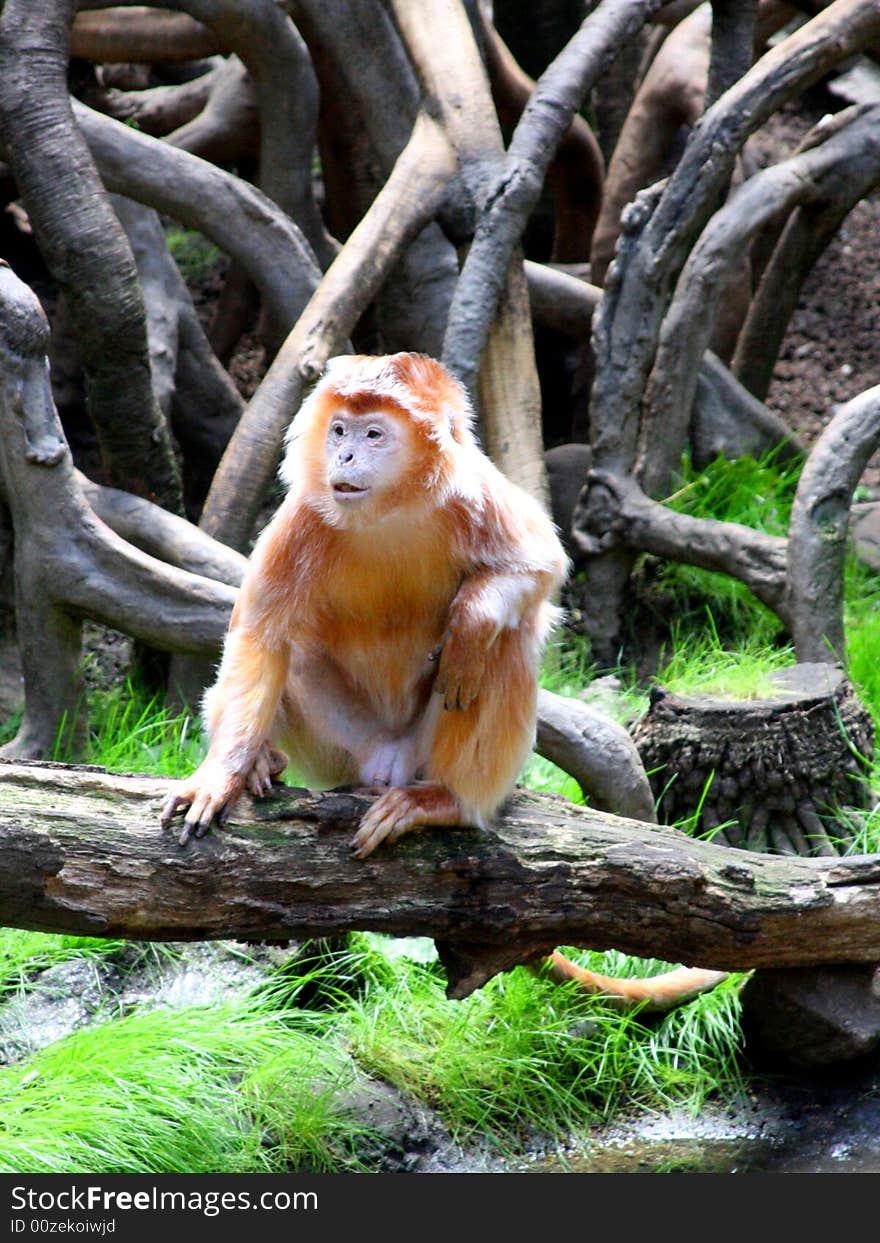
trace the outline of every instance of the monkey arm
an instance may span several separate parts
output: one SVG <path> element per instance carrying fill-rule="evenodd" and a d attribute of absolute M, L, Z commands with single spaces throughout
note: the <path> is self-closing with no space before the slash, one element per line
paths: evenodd
<path fill-rule="evenodd" d="M 541 641 L 553 617 L 552 608 L 543 604 L 555 585 L 557 576 L 552 569 L 519 568 L 481 569 L 465 579 L 453 600 L 434 687 L 435 692 L 442 695 L 445 709 L 467 709 L 477 696 L 482 680 L 488 653 L 501 631 L 518 628 L 529 617 L 539 623 L 538 637 Z"/>
<path fill-rule="evenodd" d="M 249 628 L 234 624 L 228 636 L 217 680 L 205 698 L 205 717 L 211 738 L 208 754 L 193 775 L 177 784 L 163 806 L 162 823 L 167 826 L 178 811 L 186 809 L 181 845 L 192 836 L 203 837 L 216 817 L 220 817 L 242 792 L 253 764 L 270 733 L 285 684 L 289 657 L 286 644 L 271 648 L 261 645 Z"/>

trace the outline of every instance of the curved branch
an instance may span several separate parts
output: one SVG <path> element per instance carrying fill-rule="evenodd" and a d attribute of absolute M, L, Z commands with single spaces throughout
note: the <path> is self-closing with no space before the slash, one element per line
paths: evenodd
<path fill-rule="evenodd" d="M 593 315 L 601 300 L 602 292 L 600 288 L 568 273 L 527 259 L 524 264 L 532 313 L 537 320 L 568 336 L 578 339 L 588 338 L 591 329 Z"/>
<path fill-rule="evenodd" d="M 375 199 L 408 141 L 421 105 L 419 85 L 399 35 L 383 0 L 287 0 L 287 7 L 308 46 L 320 85 L 319 139 L 327 221 L 336 237 L 346 240 Z M 431 221 L 405 248 L 378 292 L 372 314 L 386 352 L 414 349 L 438 357 L 458 268 L 454 246 L 437 221 Z M 451 210 L 445 203 L 440 215 L 454 217 L 457 227 L 449 237 L 462 237 L 460 218 L 464 196 L 457 170 L 451 180 L 449 202 L 455 205 Z"/>
<path fill-rule="evenodd" d="M 728 89 L 742 77 L 752 64 L 757 6 L 757 0 L 712 0 L 712 30 L 711 57 L 706 95 L 706 107 L 710 106 Z"/>
<path fill-rule="evenodd" d="M 696 518 L 678 513 L 647 497 L 632 479 L 593 468 L 589 474 L 587 489 L 576 506 L 573 521 L 573 540 L 585 555 L 594 556 L 620 545 L 631 550 L 643 551 L 710 570 L 723 572 L 740 580 L 787 624 L 789 615 L 786 593 L 786 539 L 766 535 L 741 524 Z"/>
<path fill-rule="evenodd" d="M 228 62 L 220 60 L 220 64 L 197 77 L 180 84 L 155 86 L 139 90 L 123 90 L 114 88 L 96 89 L 88 92 L 88 101 L 99 111 L 117 120 L 135 124 L 139 131 L 154 136 L 163 136 L 192 120 L 206 105 L 222 68 Z"/>
<path fill-rule="evenodd" d="M 254 82 L 260 109 L 260 185 L 262 190 L 298 224 L 325 267 L 335 251 L 325 232 L 313 191 L 310 162 L 315 143 L 318 105 L 317 84 L 305 46 L 282 5 L 273 0 L 163 0 L 163 8 L 177 11 L 177 20 L 185 19 L 189 24 L 208 28 L 214 41 L 227 51 L 236 52 L 247 67 Z"/>
<path fill-rule="evenodd" d="M 241 419 L 217 471 L 203 511 L 201 527 L 232 547 L 244 548 L 249 541 L 260 505 L 277 467 L 284 431 L 298 408 L 306 386 L 318 379 L 329 357 L 344 350 L 350 332 L 408 243 L 436 214 L 447 193 L 449 179 L 455 168 L 455 157 L 441 127 L 421 113 L 409 142 L 380 194 L 332 264 L 275 359 Z"/>
<path fill-rule="evenodd" d="M 111 63 L 178 63 L 201 59 L 226 50 L 215 34 L 188 15 L 156 12 L 145 5 L 128 11 L 113 9 L 109 12 L 79 12 L 74 19 L 71 31 L 71 55 L 98 62 Z"/>
<path fill-rule="evenodd" d="M 102 522 L 125 541 L 160 561 L 199 576 L 237 587 L 242 579 L 246 563 L 244 556 L 216 540 L 188 521 L 130 493 L 96 484 L 77 471 L 76 478 L 89 505 Z"/>
<path fill-rule="evenodd" d="M 638 86 L 609 161 L 601 210 L 590 252 L 591 279 L 598 285 L 603 285 L 620 234 L 622 214 L 639 190 L 657 181 L 667 169 L 683 128 L 692 129 L 703 111 L 710 53 L 710 12 L 706 6 L 700 6 L 697 11 L 678 24 L 665 39 Z"/>
<path fill-rule="evenodd" d="M 838 0 L 766 54 L 708 110 L 694 130 L 681 159 L 666 185 L 640 196 L 628 213 L 628 229 L 613 267 L 593 333 L 597 367 L 592 409 L 597 432 L 595 447 L 602 468 L 628 470 L 633 467 L 637 445 L 640 404 L 672 286 L 693 243 L 715 207 L 727 183 L 736 156 L 748 136 L 784 101 L 811 84 L 836 64 L 880 36 L 880 9 L 873 0 Z"/>
<path fill-rule="evenodd" d="M 551 260 L 558 262 L 574 262 L 586 260 L 601 204 L 604 173 L 604 162 L 599 145 L 591 129 L 579 114 L 575 113 L 547 173 L 554 197 L 554 231 Z M 518 123 L 536 84 L 521 67 L 495 28 L 487 19 L 481 7 L 476 7 L 484 38 L 486 61 L 493 98 L 502 126 L 509 131 Z"/>
<path fill-rule="evenodd" d="M 874 189 L 880 179 L 880 141 L 865 149 L 859 159 L 856 154 L 828 172 L 823 179 L 816 202 L 799 206 L 788 220 L 765 268 L 741 332 L 732 362 L 732 368 L 738 379 L 762 401 L 767 392 L 786 328 L 795 309 L 804 280 L 854 205 Z M 817 131 L 848 122 L 856 110 L 848 109 L 820 122 Z"/>
<path fill-rule="evenodd" d="M 487 326 L 481 353 L 469 361 L 473 365 L 466 374 L 457 373 L 454 359 L 451 367 L 478 402 L 485 450 L 502 472 L 544 503 L 549 490 L 543 466 L 540 391 L 521 252 L 512 248 L 501 260 L 496 277 L 500 293 Z M 402 36 L 424 86 L 430 108 L 437 112 L 458 157 L 458 170 L 475 204 L 482 208 L 494 175 L 504 157 L 503 144 L 485 70 L 469 20 L 460 0 L 390 0 Z M 447 332 L 443 349 L 444 361 L 449 362 L 446 352 Z"/>
<path fill-rule="evenodd" d="M 135 199 L 203 233 L 247 270 L 270 308 L 283 322 L 293 325 L 317 285 L 321 273 L 312 250 L 296 225 L 258 189 L 193 155 L 136 131 L 74 101 L 74 116 L 89 145 L 106 189 Z"/>
<path fill-rule="evenodd" d="M 231 54 L 211 76 L 210 88 L 201 108 L 190 116 L 182 118 L 172 132 L 164 131 L 168 144 L 212 162 L 235 161 L 251 156 L 259 140 L 259 111 L 253 80 L 246 67 L 237 55 Z"/>
<path fill-rule="evenodd" d="M 3 749 L 3 755 L 50 755 L 64 719 L 75 744 L 84 724 L 81 655 L 81 618 L 90 616 L 158 647 L 212 656 L 219 649 L 235 596 L 234 587 L 166 565 L 124 542 L 98 520 L 81 493 L 52 399 L 45 353 L 49 326 L 37 299 L 6 265 L 1 265 L 0 278 L 0 488 L 11 515 L 15 532 L 16 621 L 25 679 L 25 714 L 17 737 Z"/>
<path fill-rule="evenodd" d="M 186 11 L 212 29 L 229 49 L 237 53 L 253 80 L 259 108 L 259 187 L 291 217 L 303 231 L 324 269 L 333 259 L 336 249 L 327 235 L 314 194 L 311 159 L 315 148 L 319 100 L 317 82 L 305 44 L 284 8 L 277 0 L 162 0 L 166 7 Z"/>
<path fill-rule="evenodd" d="M 830 651 L 842 664 L 845 660 L 845 640 L 843 620 L 844 563 L 849 514 L 853 492 L 870 457 L 880 446 L 880 386 L 869 389 L 845 404 L 835 415 L 816 442 L 800 477 L 791 516 L 788 546 L 788 582 L 787 605 L 798 661 L 828 661 Z"/>
<path fill-rule="evenodd" d="M 578 700 L 557 695 L 542 689 L 538 698 L 537 752 L 575 778 L 592 805 L 600 810 L 650 823 L 657 823 L 657 818 L 652 791 L 637 749 L 626 729 L 598 710 Z"/>
<path fill-rule="evenodd" d="M 46 263 L 65 292 L 86 378 L 88 407 L 98 435 L 103 459 L 113 479 L 139 492 L 157 497 L 169 508 L 182 511 L 181 487 L 168 426 L 153 394 L 142 297 L 131 252 L 122 229 L 102 190 L 90 153 L 71 116 L 67 82 L 68 32 L 75 0 L 8 0 L 0 14 L 0 123 L 9 159 Z M 63 180 L 64 194 L 58 194 L 59 179 Z"/>
<path fill-rule="evenodd" d="M 880 105 L 858 110 L 847 126 L 837 129 L 821 144 L 756 174 L 741 186 L 707 224 L 683 268 L 661 330 L 656 357 L 644 400 L 647 410 L 642 423 L 640 452 L 643 488 L 650 494 L 666 492 L 683 450 L 696 389 L 699 363 L 710 339 L 715 314 L 732 272 L 744 262 L 751 237 L 766 223 L 796 205 L 828 197 L 827 178 L 837 182 L 850 177 L 850 167 L 869 168 L 874 179 L 880 177 Z"/>
<path fill-rule="evenodd" d="M 456 290 L 443 349 L 443 360 L 469 388 L 473 387 L 483 351 L 503 288 L 503 279 L 528 218 L 540 194 L 549 166 L 585 95 L 613 59 L 622 41 L 631 36 L 660 5 L 659 0 L 603 0 L 540 79 L 515 131 L 507 153 L 485 195 L 485 204 Z"/>

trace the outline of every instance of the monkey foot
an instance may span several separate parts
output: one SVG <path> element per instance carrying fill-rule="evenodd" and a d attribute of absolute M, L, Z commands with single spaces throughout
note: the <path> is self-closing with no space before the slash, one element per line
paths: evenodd
<path fill-rule="evenodd" d="M 202 838 L 208 833 L 213 822 L 221 826 L 244 788 L 244 778 L 228 771 L 222 765 L 214 765 L 206 761 L 191 777 L 177 783 L 164 803 L 161 814 L 161 825 L 167 829 L 175 815 L 185 811 L 183 828 L 179 838 L 179 845 L 184 846 L 193 838 Z"/>
<path fill-rule="evenodd" d="M 383 841 L 394 842 L 406 833 L 420 827 L 431 825 L 453 825 L 461 822 L 462 812 L 458 800 L 451 792 L 438 785 L 391 788 L 383 793 L 362 819 L 351 845 L 354 858 L 365 859 Z"/>

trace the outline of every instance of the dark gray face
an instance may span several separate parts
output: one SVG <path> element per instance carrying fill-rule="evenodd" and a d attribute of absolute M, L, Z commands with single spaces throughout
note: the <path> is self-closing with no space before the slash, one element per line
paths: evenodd
<path fill-rule="evenodd" d="M 327 453 L 328 481 L 335 501 L 347 509 L 380 492 L 400 478 L 406 458 L 407 442 L 399 420 L 380 412 L 355 415 L 342 411 L 331 417 L 327 434 Z"/>

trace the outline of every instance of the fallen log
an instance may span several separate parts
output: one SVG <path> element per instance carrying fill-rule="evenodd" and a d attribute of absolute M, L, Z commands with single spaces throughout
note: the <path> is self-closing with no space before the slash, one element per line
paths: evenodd
<path fill-rule="evenodd" d="M 349 838 L 373 795 L 357 789 L 322 793 L 281 788 L 260 803 L 243 798 L 224 829 L 180 849 L 177 829 L 162 830 L 158 813 L 170 782 L 158 777 L 112 775 L 95 768 L 16 762 L 0 764 L 0 926 L 148 940 L 244 939 L 252 941 L 315 937 L 356 930 L 434 937 L 447 972 L 450 996 L 463 997 L 503 969 L 547 955 L 559 944 L 619 949 L 632 954 L 724 970 L 880 961 L 880 856 L 801 858 L 758 855 L 695 840 L 675 830 L 584 809 L 556 796 L 518 791 L 490 832 L 459 828 L 422 831 L 360 863 L 349 856 Z"/>

